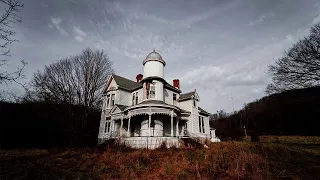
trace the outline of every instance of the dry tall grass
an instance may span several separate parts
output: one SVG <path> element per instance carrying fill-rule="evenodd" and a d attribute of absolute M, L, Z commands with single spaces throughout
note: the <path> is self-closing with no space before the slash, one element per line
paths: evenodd
<path fill-rule="evenodd" d="M 0 179 L 315 179 L 319 177 L 320 167 L 319 163 L 320 151 L 320 137 L 261 137 L 262 143 L 253 143 L 244 141 L 238 142 L 226 142 L 210 144 L 208 149 L 185 149 L 171 148 L 167 149 L 163 147 L 155 150 L 135 150 L 122 147 L 118 148 L 107 146 L 103 148 L 56 149 L 2 150 L 0 151 L 1 167 L 1 174 Z"/>

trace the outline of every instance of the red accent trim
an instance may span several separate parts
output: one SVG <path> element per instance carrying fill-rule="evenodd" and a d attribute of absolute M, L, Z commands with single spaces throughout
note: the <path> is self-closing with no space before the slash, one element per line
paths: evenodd
<path fill-rule="evenodd" d="M 146 84 L 146 98 L 149 99 L 149 96 L 150 84 L 148 81 Z"/>

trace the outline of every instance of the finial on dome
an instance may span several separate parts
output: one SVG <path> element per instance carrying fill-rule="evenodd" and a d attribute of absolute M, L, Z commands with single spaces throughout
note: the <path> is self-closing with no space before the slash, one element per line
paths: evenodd
<path fill-rule="evenodd" d="M 155 52 L 155 49 L 153 49 L 153 52 Z"/>

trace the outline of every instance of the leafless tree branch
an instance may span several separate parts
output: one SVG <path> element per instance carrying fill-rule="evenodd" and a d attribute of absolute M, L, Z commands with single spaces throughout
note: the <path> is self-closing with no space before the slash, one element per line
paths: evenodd
<path fill-rule="evenodd" d="M 310 34 L 306 37 L 304 39 L 300 40 L 285 52 L 283 57 L 278 59 L 274 64 L 269 66 L 269 73 L 272 77 L 272 82 L 266 88 L 266 93 L 269 94 L 281 92 L 286 90 L 304 88 L 309 87 L 316 86 L 320 85 L 320 22 L 311 27 Z"/>

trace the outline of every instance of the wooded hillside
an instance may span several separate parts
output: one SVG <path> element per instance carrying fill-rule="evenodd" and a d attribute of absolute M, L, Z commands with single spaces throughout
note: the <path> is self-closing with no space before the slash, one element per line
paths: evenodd
<path fill-rule="evenodd" d="M 221 138 L 245 136 L 244 126 L 246 129 L 248 135 L 255 133 L 258 135 L 296 135 L 319 136 L 320 132 L 317 125 L 320 118 L 320 86 L 310 88 L 285 91 L 285 92 L 264 97 L 248 104 L 242 109 L 236 113 L 227 117 L 212 121 L 212 126 L 217 129 L 216 134 Z"/>

